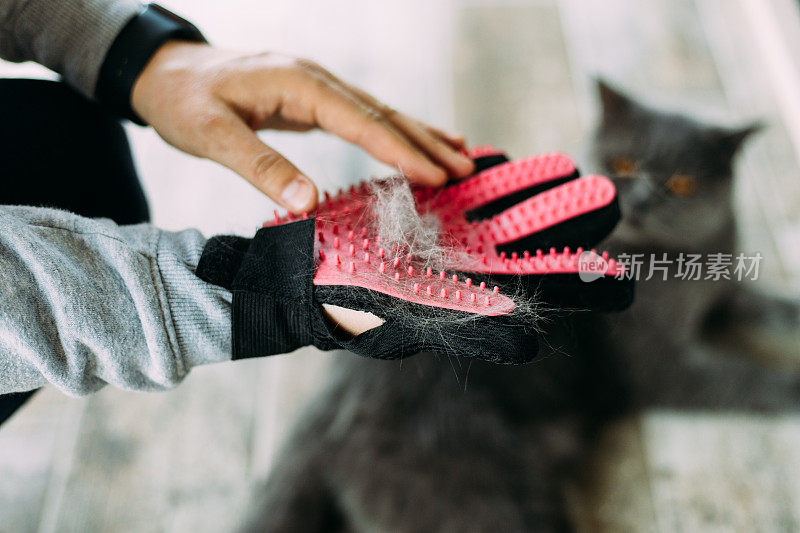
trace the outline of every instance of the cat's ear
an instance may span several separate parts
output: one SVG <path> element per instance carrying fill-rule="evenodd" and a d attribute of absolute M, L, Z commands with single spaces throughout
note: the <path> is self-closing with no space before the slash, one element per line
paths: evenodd
<path fill-rule="evenodd" d="M 607 119 L 621 116 L 636 105 L 632 98 L 610 84 L 604 78 L 596 78 L 596 83 L 602 109 L 604 119 Z"/>
<path fill-rule="evenodd" d="M 723 151 L 730 156 L 733 157 L 740 148 L 746 139 L 765 128 L 762 122 L 757 121 L 743 127 L 731 128 L 720 128 L 714 131 L 717 142 Z"/>

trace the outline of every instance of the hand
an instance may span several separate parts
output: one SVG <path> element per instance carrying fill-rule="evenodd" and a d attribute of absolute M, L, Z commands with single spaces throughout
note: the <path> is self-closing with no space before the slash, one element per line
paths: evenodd
<path fill-rule="evenodd" d="M 269 53 L 245 55 L 219 50 L 204 44 L 170 41 L 159 49 L 137 79 L 132 92 L 132 108 L 169 143 L 190 154 L 214 160 L 233 170 L 275 201 L 294 213 L 312 210 L 318 201 L 314 183 L 278 152 L 261 142 L 254 132 L 261 129 L 304 131 L 321 128 L 360 146 L 382 162 L 398 167 L 412 182 L 428 185 L 442 185 L 448 176 L 463 177 L 473 172 L 473 162 L 458 151 L 466 145 L 462 136 L 448 134 L 389 108 L 364 92 L 343 82 L 313 62 Z"/>

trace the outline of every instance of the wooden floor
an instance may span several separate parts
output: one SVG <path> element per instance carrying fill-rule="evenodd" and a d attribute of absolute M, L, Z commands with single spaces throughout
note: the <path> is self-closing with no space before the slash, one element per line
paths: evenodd
<path fill-rule="evenodd" d="M 738 206 L 746 223 L 743 250 L 763 253 L 763 281 L 782 290 L 798 290 L 800 279 L 800 27 L 794 0 L 621 0 L 394 1 L 352 0 L 345 3 L 317 0 L 176 0 L 163 3 L 194 20 L 215 43 L 231 48 L 276 50 L 311 57 L 395 106 L 434 123 L 463 130 L 472 142 L 491 142 L 519 156 L 555 149 L 578 154 L 593 120 L 592 75 L 600 74 L 644 96 L 733 121 L 764 117 L 771 127 L 748 147 L 738 169 Z M 51 389 L 41 393 L 0 431 L 0 532 L 225 531 L 234 528 L 249 481 L 267 473 L 274 452 L 298 408 L 324 377 L 327 355 L 309 349 L 301 354 L 197 369 L 175 392 L 145 395 L 108 389 L 88 399 L 70 399 Z M 624 421 L 608 432 L 588 490 L 573 490 L 576 515 L 587 531 L 797 531 L 800 524 L 800 418 L 658 412 Z M 153 132 L 133 127 L 131 133 L 140 171 L 150 196 L 156 223 L 167 228 L 198 227 L 208 234 L 226 231 L 251 232 L 274 206 L 224 169 L 165 147 Z M 316 133 L 307 135 L 264 135 L 325 188 L 387 171 L 341 142 Z M 0 64 L 0 75 L 38 73 L 35 69 Z"/>

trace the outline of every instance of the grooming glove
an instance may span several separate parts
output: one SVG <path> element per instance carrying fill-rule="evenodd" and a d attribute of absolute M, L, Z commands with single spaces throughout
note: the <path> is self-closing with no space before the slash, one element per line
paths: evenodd
<path fill-rule="evenodd" d="M 530 361 L 537 355 L 536 302 L 542 301 L 546 307 L 615 310 L 628 306 L 633 291 L 620 266 L 603 254 L 589 253 L 595 281 L 582 281 L 584 247 L 592 246 L 610 232 L 619 217 L 613 183 L 600 176 L 580 177 L 572 161 L 562 155 L 552 154 L 511 162 L 501 153 L 488 148 L 471 151 L 477 169 L 475 175 L 442 188 L 412 188 L 418 214 L 439 219 L 439 246 L 448 252 L 448 269 L 431 269 L 429 258 L 418 257 L 402 246 L 383 244 L 375 233 L 372 185 L 365 183 L 326 197 L 313 217 L 276 216 L 251 239 L 224 235 L 209 239 L 197 269 L 199 277 L 233 292 L 233 359 L 285 353 L 310 344 L 324 350 L 345 349 L 360 355 L 382 359 L 397 359 L 427 350 L 447 356 L 474 357 L 495 363 L 518 364 Z M 385 323 L 352 338 L 328 322 L 321 307 L 325 303 L 377 314 Z M 556 245 L 576 248 L 549 249 Z"/>

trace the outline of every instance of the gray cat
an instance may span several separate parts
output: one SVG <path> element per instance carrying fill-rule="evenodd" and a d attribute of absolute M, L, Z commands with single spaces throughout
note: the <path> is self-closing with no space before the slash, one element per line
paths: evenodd
<path fill-rule="evenodd" d="M 525 367 L 494 366 L 477 361 L 444 360 L 432 354 L 422 354 L 399 363 L 371 360 L 340 353 L 333 362 L 330 382 L 309 405 L 284 447 L 265 486 L 257 489 L 246 531 L 495 531 L 514 532 L 571 530 L 561 487 L 588 452 L 598 430 L 614 417 L 651 406 L 734 409 L 793 409 L 800 405 L 800 373 L 759 366 L 739 353 L 725 353 L 724 345 L 706 342 L 709 331 L 723 331 L 764 315 L 787 331 L 800 323 L 796 303 L 746 294 L 744 285 L 733 280 L 691 281 L 654 279 L 639 282 L 634 307 L 618 315 L 582 313 L 552 319 L 541 344 L 545 359 Z M 615 252 L 642 253 L 733 252 L 736 234 L 731 198 L 731 164 L 736 151 L 754 128 L 733 130 L 701 124 L 689 118 L 649 109 L 600 82 L 603 117 L 593 142 L 595 157 L 608 175 L 615 175 L 625 218 L 606 246 Z"/>

